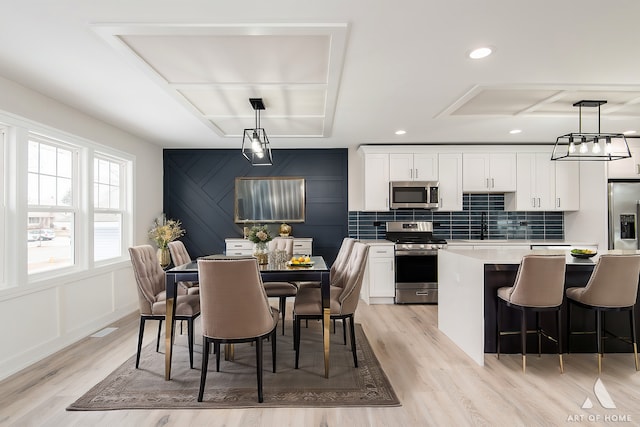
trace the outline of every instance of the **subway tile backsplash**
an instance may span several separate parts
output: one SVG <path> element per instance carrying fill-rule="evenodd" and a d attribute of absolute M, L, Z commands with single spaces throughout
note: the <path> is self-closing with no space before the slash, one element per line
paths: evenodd
<path fill-rule="evenodd" d="M 504 194 L 463 194 L 463 211 L 447 212 L 415 209 L 375 212 L 349 211 L 349 237 L 364 239 L 385 239 L 385 222 L 390 221 L 405 221 L 416 220 L 433 222 L 434 236 L 448 240 L 461 239 L 480 239 L 480 233 L 482 213 L 485 212 L 488 226 L 486 234 L 486 239 L 526 239 L 531 240 L 564 239 L 564 212 L 526 211 L 508 212 L 504 210 Z"/>

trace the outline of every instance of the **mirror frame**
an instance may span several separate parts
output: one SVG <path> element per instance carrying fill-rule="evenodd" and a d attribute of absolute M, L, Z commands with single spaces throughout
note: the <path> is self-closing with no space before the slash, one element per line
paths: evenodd
<path fill-rule="evenodd" d="M 243 224 L 252 223 L 304 223 L 306 216 L 306 183 L 304 178 L 300 177 L 248 177 L 236 177 L 235 181 L 234 196 L 234 222 Z M 301 217 L 295 218 L 261 219 L 239 219 L 239 196 L 238 192 L 239 188 L 239 181 L 298 181 L 301 196 L 300 201 L 301 205 L 300 207 Z"/>

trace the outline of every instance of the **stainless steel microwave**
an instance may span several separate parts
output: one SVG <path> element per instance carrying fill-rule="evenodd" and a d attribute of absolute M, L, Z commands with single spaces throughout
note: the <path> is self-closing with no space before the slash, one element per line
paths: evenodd
<path fill-rule="evenodd" d="M 439 192 L 438 188 L 439 184 L 437 181 L 390 181 L 390 209 L 433 209 L 439 207 Z"/>

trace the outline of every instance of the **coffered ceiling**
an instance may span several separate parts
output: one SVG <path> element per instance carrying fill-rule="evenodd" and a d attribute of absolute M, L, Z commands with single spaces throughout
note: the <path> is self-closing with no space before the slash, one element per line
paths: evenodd
<path fill-rule="evenodd" d="M 640 134 L 640 56 L 636 53 L 640 39 L 635 20 L 640 14 L 640 2 L 633 0 L 580 0 L 524 2 L 407 0 L 402 2 L 328 1 L 311 3 L 280 0 L 229 2 L 178 1 L 90 2 L 79 0 L 6 0 L 0 19 L 0 75 L 159 145 L 170 148 L 239 148 L 243 129 L 254 126 L 255 117 L 248 98 L 262 97 L 266 106 L 260 117 L 274 148 L 320 148 L 357 146 L 372 143 L 553 143 L 558 135 L 578 130 L 578 109 L 571 105 L 583 99 L 607 100 L 601 111 L 601 131 L 620 132 L 634 130 Z M 468 59 L 468 53 L 478 46 L 491 46 L 494 54 L 482 60 Z M 582 130 L 596 126 L 594 112 L 588 111 Z"/>

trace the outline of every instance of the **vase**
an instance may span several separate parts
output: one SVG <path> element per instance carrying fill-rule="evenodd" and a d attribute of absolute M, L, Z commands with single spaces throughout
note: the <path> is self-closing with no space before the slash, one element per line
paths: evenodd
<path fill-rule="evenodd" d="M 268 252 L 267 243 L 265 242 L 260 242 L 255 244 L 254 257 L 256 257 L 258 261 L 258 264 L 263 265 L 269 264 L 268 263 Z"/>
<path fill-rule="evenodd" d="M 279 229 L 279 233 L 281 237 L 287 237 L 290 235 L 291 231 L 291 226 L 285 223 L 282 223 Z"/>
<path fill-rule="evenodd" d="M 157 256 L 160 266 L 164 269 L 170 265 L 171 261 L 170 253 L 168 247 L 163 247 L 165 248 L 159 248 L 157 252 Z"/>

